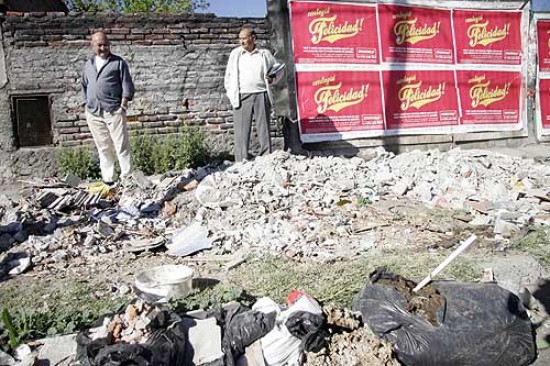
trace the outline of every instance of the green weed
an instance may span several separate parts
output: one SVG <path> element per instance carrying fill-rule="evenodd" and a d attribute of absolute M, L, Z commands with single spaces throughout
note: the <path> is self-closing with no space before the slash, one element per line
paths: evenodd
<path fill-rule="evenodd" d="M 170 307 L 177 312 L 183 312 L 200 309 L 211 309 L 232 301 L 236 301 L 246 306 L 251 306 L 255 299 L 247 293 L 244 289 L 232 284 L 227 284 L 219 283 L 212 287 L 202 288 L 195 288 L 185 299 L 170 301 Z"/>
<path fill-rule="evenodd" d="M 161 174 L 171 170 L 179 170 L 196 167 L 205 163 L 208 157 L 204 133 L 197 129 L 188 129 L 176 135 L 158 138 L 148 135 L 141 134 L 131 138 L 131 144 L 133 161 L 135 168 L 143 171 L 146 175 Z"/>
<path fill-rule="evenodd" d="M 518 239 L 511 245 L 514 249 L 526 252 L 536 258 L 540 262 L 546 266 L 550 266 L 550 241 L 549 232 L 546 231 L 544 227 L 538 226 L 524 236 Z"/>
<path fill-rule="evenodd" d="M 18 345 L 27 341 L 54 335 L 70 334 L 88 327 L 96 321 L 103 314 L 120 311 L 125 302 L 124 298 L 114 298 L 107 296 L 103 299 L 98 299 L 93 295 L 97 288 L 88 283 L 78 282 L 60 285 L 51 284 L 46 281 L 41 280 L 31 286 L 19 286 L 14 283 L 4 284 L 0 297 L 0 343 L 5 351 L 13 349 Z"/>
<path fill-rule="evenodd" d="M 96 179 L 100 177 L 100 171 L 97 159 L 92 154 L 88 148 L 81 147 L 79 148 L 66 148 L 62 150 L 58 157 L 57 163 L 60 171 L 63 176 L 67 175 L 71 173 L 83 179 Z"/>

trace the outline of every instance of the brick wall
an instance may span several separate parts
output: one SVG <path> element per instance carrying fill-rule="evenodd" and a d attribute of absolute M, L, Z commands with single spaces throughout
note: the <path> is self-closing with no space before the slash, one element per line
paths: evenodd
<path fill-rule="evenodd" d="M 5 115 L 10 96 L 43 93 L 51 97 L 51 114 L 54 146 L 74 146 L 91 143 L 91 138 L 80 104 L 80 73 L 85 61 L 91 54 L 89 39 L 91 33 L 102 29 L 111 40 L 113 53 L 123 57 L 129 64 L 136 87 L 136 95 L 128 115 L 133 134 L 137 131 L 153 134 L 167 134 L 176 133 L 189 126 L 198 126 L 207 132 L 211 149 L 217 151 L 230 151 L 232 138 L 232 114 L 223 87 L 223 77 L 229 51 L 236 46 L 239 28 L 246 22 L 256 26 L 260 44 L 269 48 L 266 23 L 265 19 L 220 18 L 210 14 L 199 14 L 187 16 L 175 16 L 156 14 L 115 15 L 99 14 L 28 13 L 24 14 L 8 14 L 2 22 L 2 42 L 6 63 L 7 84 L 0 93 L 0 151 L 8 152 L 11 157 L 24 153 L 13 144 L 13 135 L 8 137 L 13 118 Z M 0 165 L 9 171 L 0 174 L 0 180 L 7 175 L 18 175 L 21 168 L 4 161 Z M 23 160 L 19 155 L 11 162 Z"/>

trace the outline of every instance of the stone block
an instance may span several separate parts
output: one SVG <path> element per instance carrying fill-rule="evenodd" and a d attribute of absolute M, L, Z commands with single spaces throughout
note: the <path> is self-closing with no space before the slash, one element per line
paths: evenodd
<path fill-rule="evenodd" d="M 80 141 L 63 141 L 59 144 L 63 147 L 74 147 L 82 145 Z"/>
<path fill-rule="evenodd" d="M 159 128 L 164 126 L 164 122 L 160 121 L 161 122 L 147 122 L 143 124 L 145 128 Z"/>
<path fill-rule="evenodd" d="M 69 128 L 76 126 L 74 122 L 66 121 L 57 121 L 55 124 L 56 127 L 60 129 Z"/>
<path fill-rule="evenodd" d="M 76 139 L 79 140 L 83 140 L 92 139 L 92 137 L 91 133 L 80 133 L 76 135 Z"/>
<path fill-rule="evenodd" d="M 130 34 L 130 29 L 126 28 L 111 28 L 110 31 L 111 31 L 111 35 L 116 34 L 122 34 L 127 35 L 125 34 Z M 111 38 L 111 36 L 108 37 Z"/>
<path fill-rule="evenodd" d="M 138 28 L 134 29 L 131 29 L 131 33 L 134 34 L 143 34 L 141 35 L 147 34 L 151 34 L 153 31 L 153 29 L 143 28 L 140 29 Z"/>
<path fill-rule="evenodd" d="M 128 34 L 127 36 L 126 34 L 126 39 L 129 40 L 142 40 L 144 39 L 144 35 L 142 34 Z"/>
<path fill-rule="evenodd" d="M 79 132 L 80 130 L 80 128 L 78 127 L 72 127 L 70 128 L 59 128 L 58 131 L 61 134 L 74 134 Z"/>
<path fill-rule="evenodd" d="M 224 123 L 224 119 L 222 118 L 208 118 L 204 121 L 208 124 L 220 124 Z"/>

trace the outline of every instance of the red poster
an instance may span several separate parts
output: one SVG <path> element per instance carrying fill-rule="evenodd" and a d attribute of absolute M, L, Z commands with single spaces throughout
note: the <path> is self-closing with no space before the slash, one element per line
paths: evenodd
<path fill-rule="evenodd" d="M 459 90 L 462 116 L 462 124 L 514 124 L 519 122 L 520 114 L 520 100 L 521 76 L 521 72 L 485 71 L 457 71 L 457 81 Z"/>
<path fill-rule="evenodd" d="M 378 40 L 376 14 L 376 7 L 372 5 L 360 5 L 319 2 L 291 1 L 290 6 L 292 35 L 295 63 L 306 63 L 315 64 L 322 63 L 355 64 L 379 64 Z"/>
<path fill-rule="evenodd" d="M 297 72 L 296 77 L 298 101 L 298 109 L 302 134 L 325 133 L 376 130 L 383 130 L 384 126 L 379 72 L 371 71 L 324 71 L 320 72 Z"/>
<path fill-rule="evenodd" d="M 539 71 L 544 72 L 550 72 L 550 20 L 538 20 L 537 23 L 538 54 Z"/>
<path fill-rule="evenodd" d="M 472 10 L 453 10 L 453 18 L 458 64 L 497 64 L 520 65 L 522 52 L 521 31 L 522 11 L 494 11 Z"/>
<path fill-rule="evenodd" d="M 387 62 L 394 62 L 450 64 L 454 63 L 452 31 L 450 10 L 432 9 L 391 5 L 379 5 L 380 28 L 382 48 L 382 61 Z"/>
<path fill-rule="evenodd" d="M 550 79 L 539 79 L 539 90 L 538 101 L 540 106 L 542 127 L 545 129 L 550 129 Z"/>
<path fill-rule="evenodd" d="M 423 127 L 435 127 L 457 125 L 459 118 L 458 105 L 454 75 L 453 71 L 409 71 L 402 70 L 398 71 L 383 71 L 383 80 L 386 111 L 387 130 Z"/>

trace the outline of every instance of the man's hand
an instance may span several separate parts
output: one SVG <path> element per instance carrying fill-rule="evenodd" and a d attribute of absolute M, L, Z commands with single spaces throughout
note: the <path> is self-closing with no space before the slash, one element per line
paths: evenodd
<path fill-rule="evenodd" d="M 122 98 L 121 103 L 121 109 L 123 109 L 125 113 L 126 112 L 128 108 L 129 102 L 126 98 Z"/>

